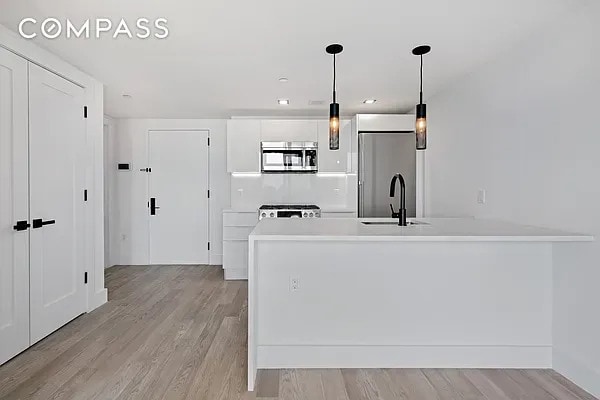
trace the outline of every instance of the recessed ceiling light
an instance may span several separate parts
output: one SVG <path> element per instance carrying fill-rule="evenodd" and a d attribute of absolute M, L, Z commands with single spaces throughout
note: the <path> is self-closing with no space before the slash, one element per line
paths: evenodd
<path fill-rule="evenodd" d="M 279 78 L 279 82 L 284 83 L 288 82 L 288 78 L 284 77 L 280 77 L 282 78 Z"/>
<path fill-rule="evenodd" d="M 290 102 L 289 99 L 278 99 L 278 104 L 281 105 L 289 105 Z"/>
<path fill-rule="evenodd" d="M 374 99 L 367 99 L 362 102 L 365 104 L 373 104 L 378 100 Z"/>

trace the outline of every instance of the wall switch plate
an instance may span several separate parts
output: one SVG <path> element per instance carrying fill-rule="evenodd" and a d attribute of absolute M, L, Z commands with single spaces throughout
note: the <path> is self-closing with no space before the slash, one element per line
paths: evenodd
<path fill-rule="evenodd" d="M 299 278 L 297 277 L 291 277 L 290 280 L 290 291 L 293 292 L 297 291 L 300 289 Z"/>
<path fill-rule="evenodd" d="M 477 199 L 477 203 L 480 204 L 485 204 L 486 202 L 486 190 L 484 189 L 480 189 L 478 190 Z"/>

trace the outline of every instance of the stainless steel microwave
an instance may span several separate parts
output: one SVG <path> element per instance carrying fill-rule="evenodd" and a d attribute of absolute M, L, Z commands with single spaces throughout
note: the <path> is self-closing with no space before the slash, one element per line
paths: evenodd
<path fill-rule="evenodd" d="M 318 142 L 261 142 L 261 171 L 264 173 L 314 173 L 318 172 Z"/>

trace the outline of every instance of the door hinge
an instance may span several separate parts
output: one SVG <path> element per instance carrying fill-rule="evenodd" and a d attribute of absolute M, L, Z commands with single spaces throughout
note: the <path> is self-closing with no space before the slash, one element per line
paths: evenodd
<path fill-rule="evenodd" d="M 84 191 L 84 202 L 87 202 L 88 200 L 88 192 L 86 188 Z"/>
<path fill-rule="evenodd" d="M 87 119 L 88 117 L 88 107 L 86 106 L 84 106 L 84 118 Z"/>
<path fill-rule="evenodd" d="M 208 242 L 208 250 L 210 250 L 210 242 Z"/>
<path fill-rule="evenodd" d="M 210 198 L 210 190 L 207 190 L 207 197 Z"/>
<path fill-rule="evenodd" d="M 84 284 L 87 284 L 88 282 L 88 272 L 84 272 Z"/>
<path fill-rule="evenodd" d="M 210 146 L 210 137 L 208 137 L 207 140 L 208 146 Z"/>

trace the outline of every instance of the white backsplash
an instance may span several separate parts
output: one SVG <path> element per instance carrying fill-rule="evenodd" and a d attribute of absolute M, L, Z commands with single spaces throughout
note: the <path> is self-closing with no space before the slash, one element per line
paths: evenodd
<path fill-rule="evenodd" d="M 357 204 L 357 174 L 331 174 L 319 173 L 317 174 L 232 174 L 231 181 L 231 209 L 236 210 L 254 210 L 264 204 L 315 204 L 323 210 L 339 210 L 343 209 L 356 210 Z"/>

